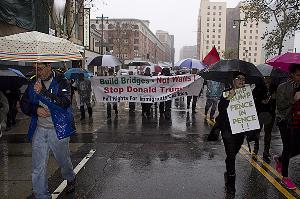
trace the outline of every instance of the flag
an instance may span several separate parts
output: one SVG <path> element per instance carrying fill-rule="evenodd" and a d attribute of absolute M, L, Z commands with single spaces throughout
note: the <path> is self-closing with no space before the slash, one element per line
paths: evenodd
<path fill-rule="evenodd" d="M 203 63 L 207 65 L 211 65 L 221 60 L 220 59 L 220 58 L 218 53 L 215 47 L 216 46 L 214 46 L 211 51 L 207 54 L 203 60 Z"/>

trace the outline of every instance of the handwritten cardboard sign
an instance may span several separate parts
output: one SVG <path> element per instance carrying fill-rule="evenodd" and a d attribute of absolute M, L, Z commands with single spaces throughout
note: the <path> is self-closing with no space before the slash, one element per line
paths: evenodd
<path fill-rule="evenodd" d="M 259 129 L 260 127 L 256 109 L 252 93 L 250 86 L 249 86 L 234 90 L 236 91 L 236 92 L 235 96 L 231 99 L 229 105 L 227 109 L 228 116 L 230 123 L 232 134 L 235 134 L 244 132 L 252 130 Z"/>

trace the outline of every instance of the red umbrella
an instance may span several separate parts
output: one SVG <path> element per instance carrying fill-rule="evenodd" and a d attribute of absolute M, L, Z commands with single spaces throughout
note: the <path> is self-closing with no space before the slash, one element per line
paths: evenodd
<path fill-rule="evenodd" d="M 155 65 L 154 68 L 154 72 L 158 73 L 162 71 L 162 67 L 158 65 Z"/>
<path fill-rule="evenodd" d="M 293 53 L 287 52 L 287 53 L 280 55 L 277 56 L 268 60 L 266 63 L 270 65 L 275 67 L 276 68 L 280 69 L 280 70 L 288 72 L 289 70 L 290 65 L 295 64 L 300 64 L 300 53 Z"/>

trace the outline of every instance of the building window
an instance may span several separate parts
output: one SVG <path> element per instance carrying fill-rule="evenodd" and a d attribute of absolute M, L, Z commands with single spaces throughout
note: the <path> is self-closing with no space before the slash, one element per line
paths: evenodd
<path fill-rule="evenodd" d="M 138 46 L 134 46 L 134 50 L 139 50 L 139 47 Z"/>
<path fill-rule="evenodd" d="M 207 40 L 206 43 L 209 44 L 209 40 Z"/>
<path fill-rule="evenodd" d="M 215 23 L 213 23 L 213 27 L 215 27 Z"/>
<path fill-rule="evenodd" d="M 216 6 L 213 6 L 213 9 L 216 9 Z"/>
<path fill-rule="evenodd" d="M 252 34 L 252 32 L 254 31 L 250 30 L 250 34 Z"/>
<path fill-rule="evenodd" d="M 219 6 L 219 10 L 222 10 L 222 6 Z"/>
<path fill-rule="evenodd" d="M 251 53 L 249 53 L 249 56 L 251 56 Z"/>
<path fill-rule="evenodd" d="M 210 9 L 210 6 L 208 6 L 207 9 Z"/>
<path fill-rule="evenodd" d="M 222 14 L 222 12 L 219 12 L 220 17 Z"/>
<path fill-rule="evenodd" d="M 219 18 L 219 21 L 221 21 L 221 18 Z"/>
<path fill-rule="evenodd" d="M 246 45 L 246 41 L 243 41 L 243 44 Z"/>
<path fill-rule="evenodd" d="M 252 26 L 254 25 L 250 24 L 250 28 L 254 27 Z"/>
<path fill-rule="evenodd" d="M 249 41 L 249 45 L 252 45 L 252 41 Z"/>
<path fill-rule="evenodd" d="M 139 43 L 139 39 L 134 39 L 134 44 L 138 44 Z"/>
<path fill-rule="evenodd" d="M 245 53 L 243 53 L 243 56 L 245 56 Z"/>
<path fill-rule="evenodd" d="M 216 12 L 213 12 L 213 15 L 216 15 Z"/>
<path fill-rule="evenodd" d="M 209 27 L 209 23 L 207 23 L 207 27 Z"/>
<path fill-rule="evenodd" d="M 249 47 L 249 50 L 251 50 L 251 47 Z"/>
<path fill-rule="evenodd" d="M 211 18 L 207 17 L 207 21 L 210 21 L 210 19 Z"/>
<path fill-rule="evenodd" d="M 210 12 L 208 12 L 207 15 L 210 15 Z"/>
<path fill-rule="evenodd" d="M 244 36 L 244 39 L 246 39 L 246 36 Z"/>
<path fill-rule="evenodd" d="M 220 46 L 218 46 L 218 50 L 220 50 Z"/>
<path fill-rule="evenodd" d="M 252 36 L 250 36 L 250 39 L 252 39 Z"/>
<path fill-rule="evenodd" d="M 213 18 L 213 21 L 215 21 L 215 18 Z"/>
<path fill-rule="evenodd" d="M 213 32 L 215 32 L 215 29 L 213 29 Z"/>
<path fill-rule="evenodd" d="M 218 29 L 218 33 L 221 33 L 221 29 Z"/>
<path fill-rule="evenodd" d="M 220 44 L 220 41 L 218 41 L 218 44 Z"/>
<path fill-rule="evenodd" d="M 244 33 L 246 33 L 246 30 L 244 30 Z"/>
<path fill-rule="evenodd" d="M 209 38 L 209 35 L 207 35 L 207 38 Z"/>
<path fill-rule="evenodd" d="M 251 62 L 251 58 L 249 58 L 248 61 Z"/>
<path fill-rule="evenodd" d="M 209 32 L 209 29 L 207 29 L 207 32 Z"/>
<path fill-rule="evenodd" d="M 206 46 L 206 49 L 209 49 L 209 46 Z"/>
<path fill-rule="evenodd" d="M 135 31 L 134 34 L 135 37 L 139 37 L 139 32 L 137 31 Z"/>
<path fill-rule="evenodd" d="M 258 39 L 258 36 L 255 36 L 255 39 Z"/>
<path fill-rule="evenodd" d="M 256 30 L 256 34 L 258 34 L 258 30 Z"/>
<path fill-rule="evenodd" d="M 212 35 L 212 38 L 215 38 L 215 35 Z"/>
<path fill-rule="evenodd" d="M 215 44 L 215 42 L 216 41 L 212 40 L 212 44 Z"/>
<path fill-rule="evenodd" d="M 256 52 L 257 51 L 257 47 L 255 47 Z"/>
<path fill-rule="evenodd" d="M 256 62 L 256 58 L 254 58 L 254 62 Z"/>
<path fill-rule="evenodd" d="M 257 56 L 257 53 L 254 53 L 254 56 Z"/>
<path fill-rule="evenodd" d="M 221 27 L 221 24 L 219 24 L 219 27 Z"/>
<path fill-rule="evenodd" d="M 221 35 L 218 35 L 218 38 L 221 38 Z"/>
<path fill-rule="evenodd" d="M 246 47 L 243 47 L 243 50 L 246 50 Z"/>

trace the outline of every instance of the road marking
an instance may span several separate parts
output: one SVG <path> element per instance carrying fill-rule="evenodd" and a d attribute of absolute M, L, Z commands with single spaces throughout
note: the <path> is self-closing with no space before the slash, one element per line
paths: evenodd
<path fill-rule="evenodd" d="M 89 152 L 81 161 L 75 168 L 74 171 L 76 175 L 89 160 L 94 154 L 97 151 L 93 149 L 92 148 Z M 63 191 L 67 185 L 67 180 L 64 180 L 57 188 L 52 194 L 52 199 L 54 199 L 58 198 L 58 197 Z"/>
<path fill-rule="evenodd" d="M 262 163 L 264 167 L 265 167 L 270 171 L 277 177 L 281 180 L 282 179 L 282 175 L 279 173 L 271 166 L 263 160 L 260 156 L 256 155 L 253 154 L 253 155 L 258 161 Z M 300 195 L 300 191 L 297 187 L 295 190 L 293 190 L 299 197 Z M 242 148 L 250 154 L 250 151 L 247 149 L 249 148 L 244 145 L 242 145 Z"/>
<path fill-rule="evenodd" d="M 246 153 L 242 147 L 241 150 L 239 152 L 252 166 L 256 169 L 272 184 L 287 198 L 292 199 L 296 199 L 296 197 L 295 197 L 290 193 L 279 183 L 266 171 L 260 166 L 256 163 L 256 161 L 251 158 L 248 157 L 249 154 L 246 154 Z"/>

